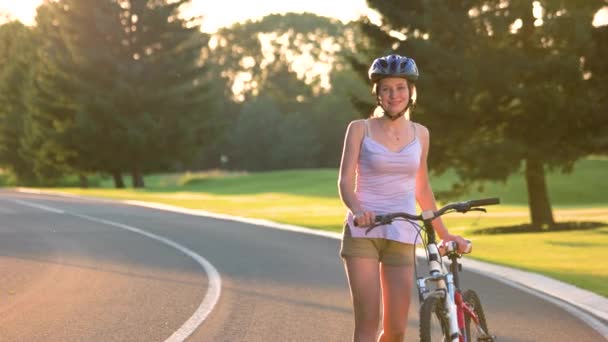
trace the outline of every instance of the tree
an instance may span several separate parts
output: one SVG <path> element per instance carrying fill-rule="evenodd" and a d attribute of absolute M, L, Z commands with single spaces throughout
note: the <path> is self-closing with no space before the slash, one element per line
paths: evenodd
<path fill-rule="evenodd" d="M 118 186 L 122 182 L 120 178 L 121 171 L 131 171 L 134 187 L 144 187 L 143 174 L 154 170 L 165 169 L 178 163 L 187 163 L 193 159 L 207 131 L 205 114 L 214 110 L 216 102 L 209 97 L 205 66 L 200 59 L 200 53 L 208 38 L 193 23 L 196 19 L 180 19 L 178 10 L 186 1 L 110 0 L 99 1 L 85 0 L 62 0 L 46 4 L 49 9 L 40 16 L 39 25 L 44 33 L 57 36 L 46 41 L 43 74 L 36 93 L 43 94 L 34 106 L 40 114 L 37 130 L 51 139 L 43 139 L 45 145 L 54 144 L 53 150 L 64 148 L 69 156 L 66 163 L 77 170 L 88 171 L 103 171 L 113 174 Z M 57 99 L 66 99 L 59 110 L 53 111 L 51 106 L 57 106 Z"/>
<path fill-rule="evenodd" d="M 280 121 L 281 115 L 277 107 L 269 97 L 260 97 L 245 103 L 236 123 L 231 141 L 232 143 L 232 154 L 230 155 L 231 165 L 237 168 L 257 171 L 272 169 L 274 165 L 273 150 L 278 141 L 277 126 Z"/>
<path fill-rule="evenodd" d="M 606 84 L 608 84 L 608 44 L 604 43 L 608 40 L 608 24 L 593 29 L 592 42 L 585 55 L 587 59 L 584 63 L 588 66 L 589 74 L 589 82 L 591 85 L 592 110 L 597 113 L 608 113 L 608 93 L 606 90 Z M 594 129 L 590 134 L 593 139 L 592 143 L 593 148 L 592 153 L 600 155 L 608 155 L 608 124 L 608 116 L 600 114 L 600 120 L 594 123 Z"/>
<path fill-rule="evenodd" d="M 27 110 L 24 101 L 24 93 L 29 84 L 29 72 L 34 60 L 35 42 L 33 32 L 21 23 L 14 21 L 0 26 L 0 63 L 1 67 L 0 72 L 0 165 L 10 170 L 15 176 L 19 183 L 30 183 L 35 181 L 36 177 L 32 170 L 32 163 L 21 154 L 21 141 L 24 131 L 24 122 Z"/>
<path fill-rule="evenodd" d="M 252 96 L 263 95 L 260 89 L 273 90 L 292 91 L 291 97 L 299 97 L 298 102 L 303 103 L 312 95 L 323 91 L 321 73 L 314 70 L 314 63 L 331 63 L 340 47 L 352 45 L 345 36 L 344 25 L 338 21 L 308 13 L 299 14 L 290 13 L 269 15 L 258 21 L 247 21 L 219 30 L 212 40 L 211 57 L 222 70 L 222 76 L 229 81 L 229 87 L 238 87 L 235 92 L 235 98 L 240 101 Z M 273 80 L 287 81 L 285 74 L 291 74 L 308 87 L 298 87 L 293 90 L 280 88 L 278 83 L 273 86 Z M 281 112 L 293 112 L 291 108 L 281 108 Z M 307 63 L 301 63 L 305 59 Z"/>
<path fill-rule="evenodd" d="M 145 139 L 139 139 L 136 135 L 132 141 L 134 148 L 132 156 L 136 156 L 136 163 L 133 163 L 132 170 L 135 178 L 140 171 L 148 171 L 157 168 L 164 163 L 172 163 L 176 161 L 187 163 L 194 159 L 198 146 L 209 132 L 207 118 L 216 111 L 217 104 L 209 95 L 210 87 L 205 78 L 206 68 L 200 59 L 201 48 L 207 43 L 208 37 L 200 33 L 199 26 L 191 25 L 194 21 L 180 18 L 178 10 L 188 0 L 172 1 L 125 0 L 120 2 L 126 14 L 123 18 L 127 20 L 128 48 L 132 57 L 129 75 L 132 95 L 126 105 L 131 115 L 134 125 L 146 132 Z"/>
<path fill-rule="evenodd" d="M 269 15 L 258 21 L 250 21 L 222 29 L 211 39 L 210 58 L 219 69 L 218 73 L 226 83 L 227 88 L 226 95 L 233 98 L 236 112 L 239 105 L 252 101 L 261 96 L 274 103 L 280 115 L 278 125 L 285 121 L 292 122 L 286 126 L 299 122 L 309 121 L 312 127 L 307 140 L 316 139 L 310 150 L 315 152 L 305 158 L 315 158 L 314 163 L 298 161 L 298 165 L 317 166 L 336 166 L 339 161 L 344 130 L 349 121 L 357 117 L 357 113 L 350 102 L 350 97 L 363 91 L 369 94 L 369 88 L 356 81 L 356 77 L 345 57 L 353 53 L 357 36 L 355 24 L 345 25 L 336 20 L 317 16 L 309 13 L 298 14 L 289 13 L 284 15 Z M 291 132 L 292 136 L 289 143 L 296 147 L 304 139 L 302 132 Z M 283 137 L 285 142 L 290 133 L 284 132 Z M 276 166 L 296 165 L 291 162 Z M 322 147 L 316 152 L 317 143 Z M 287 155 L 277 150 L 277 154 Z"/>
<path fill-rule="evenodd" d="M 305 115 L 298 113 L 292 113 L 278 123 L 277 132 L 278 138 L 273 147 L 273 156 L 275 160 L 275 168 L 285 169 L 308 168 L 316 166 L 321 147 L 319 139 L 312 122 L 308 117 L 310 115 Z"/>
<path fill-rule="evenodd" d="M 307 119 L 313 123 L 320 146 L 317 167 L 338 167 L 340 162 L 344 139 L 344 135 L 349 122 L 359 117 L 359 109 L 351 103 L 351 98 L 369 105 L 360 111 L 368 116 L 372 110 L 370 104 L 374 99 L 371 93 L 371 88 L 368 84 L 360 82 L 358 75 L 350 68 L 342 69 L 338 67 L 333 70 L 330 76 L 331 92 L 327 94 L 321 94 L 312 99 Z"/>
<path fill-rule="evenodd" d="M 584 61 L 593 41 L 592 17 L 604 1 L 529 1 L 525 0 L 497 1 L 445 1 L 420 0 L 408 2 L 369 0 L 369 5 L 383 15 L 383 22 L 380 28 L 362 20 L 362 28 L 377 50 L 392 51 L 416 58 L 421 71 L 419 105 L 416 115 L 431 129 L 433 140 L 430 165 L 438 173 L 452 167 L 458 173 L 465 189 L 479 180 L 504 180 L 523 166 L 527 184 L 532 225 L 538 229 L 551 227 L 554 223 L 544 172 L 547 167 L 569 172 L 576 161 L 590 153 L 601 134 L 595 126 L 605 120 L 589 96 L 593 87 L 591 79 L 597 76 Z"/>
<path fill-rule="evenodd" d="M 40 42 L 37 54 L 37 62 L 34 66 L 31 86 L 27 94 L 29 117 L 24 138 L 24 151 L 34 163 L 38 177 L 57 178 L 69 173 L 106 172 L 113 174 L 117 186 L 122 186 L 121 170 L 125 167 L 125 157 L 120 146 L 120 129 L 113 124 L 120 120 L 115 101 L 120 94 L 119 57 L 121 36 L 118 6 L 108 1 L 96 2 L 73 1 L 53 2 L 46 1 L 37 11 L 35 28 Z"/>

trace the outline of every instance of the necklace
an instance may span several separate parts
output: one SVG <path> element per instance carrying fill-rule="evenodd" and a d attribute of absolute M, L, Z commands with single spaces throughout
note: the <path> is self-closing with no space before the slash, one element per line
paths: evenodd
<path fill-rule="evenodd" d="M 382 129 L 387 137 L 388 137 L 390 141 L 394 141 L 398 142 L 402 139 L 400 139 L 400 135 L 401 135 L 398 129 L 396 130 L 392 130 L 382 127 Z"/>

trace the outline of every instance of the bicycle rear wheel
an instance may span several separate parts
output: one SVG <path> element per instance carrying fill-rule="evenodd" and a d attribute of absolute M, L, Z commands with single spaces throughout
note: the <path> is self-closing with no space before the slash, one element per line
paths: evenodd
<path fill-rule="evenodd" d="M 490 336 L 483 308 L 480 300 L 477 294 L 472 290 L 466 290 L 463 294 L 463 300 L 471 309 L 476 316 L 478 323 L 476 323 L 469 313 L 465 310 L 464 314 L 465 320 L 465 326 L 466 340 L 472 342 L 491 342 L 495 340 Z"/>
<path fill-rule="evenodd" d="M 419 316 L 420 322 L 419 326 L 420 342 L 426 342 L 449 341 L 449 325 L 447 319 L 447 314 L 443 306 L 442 298 L 432 296 L 425 299 L 421 307 Z"/>

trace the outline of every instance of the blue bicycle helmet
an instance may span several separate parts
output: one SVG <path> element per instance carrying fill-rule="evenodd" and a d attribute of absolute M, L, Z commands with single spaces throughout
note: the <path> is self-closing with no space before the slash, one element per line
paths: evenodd
<path fill-rule="evenodd" d="M 412 94 L 415 92 L 414 82 L 418 79 L 419 75 L 418 69 L 414 60 L 411 58 L 394 54 L 393 54 L 377 58 L 373 62 L 368 72 L 369 79 L 374 83 L 373 93 L 376 93 L 376 88 L 379 80 L 384 78 L 395 77 L 407 79 L 410 92 L 410 98 L 406 107 L 400 113 L 389 115 L 384 108 L 378 96 L 377 97 L 377 105 L 381 107 L 385 112 L 385 115 L 392 120 L 395 120 L 404 115 L 408 110 L 412 111 L 415 106 L 415 99 Z"/>
<path fill-rule="evenodd" d="M 419 74 L 415 61 L 411 58 L 394 54 L 390 55 L 376 58 L 373 62 L 368 72 L 369 79 L 374 83 L 383 78 L 392 77 L 398 77 L 407 79 L 409 81 L 417 81 Z"/>

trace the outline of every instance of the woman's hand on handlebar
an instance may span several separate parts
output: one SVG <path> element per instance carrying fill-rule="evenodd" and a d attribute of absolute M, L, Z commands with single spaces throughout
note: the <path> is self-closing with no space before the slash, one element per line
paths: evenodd
<path fill-rule="evenodd" d="M 457 243 L 458 249 L 458 253 L 462 254 L 467 253 L 468 253 L 467 248 L 468 250 L 469 243 L 467 240 L 462 237 L 457 235 L 448 234 L 442 237 L 443 242 L 444 241 L 454 241 Z"/>
<path fill-rule="evenodd" d="M 372 226 L 375 222 L 375 213 L 371 211 L 363 211 L 361 212 L 353 213 L 354 217 L 353 219 L 355 226 L 360 227 L 367 227 Z"/>

